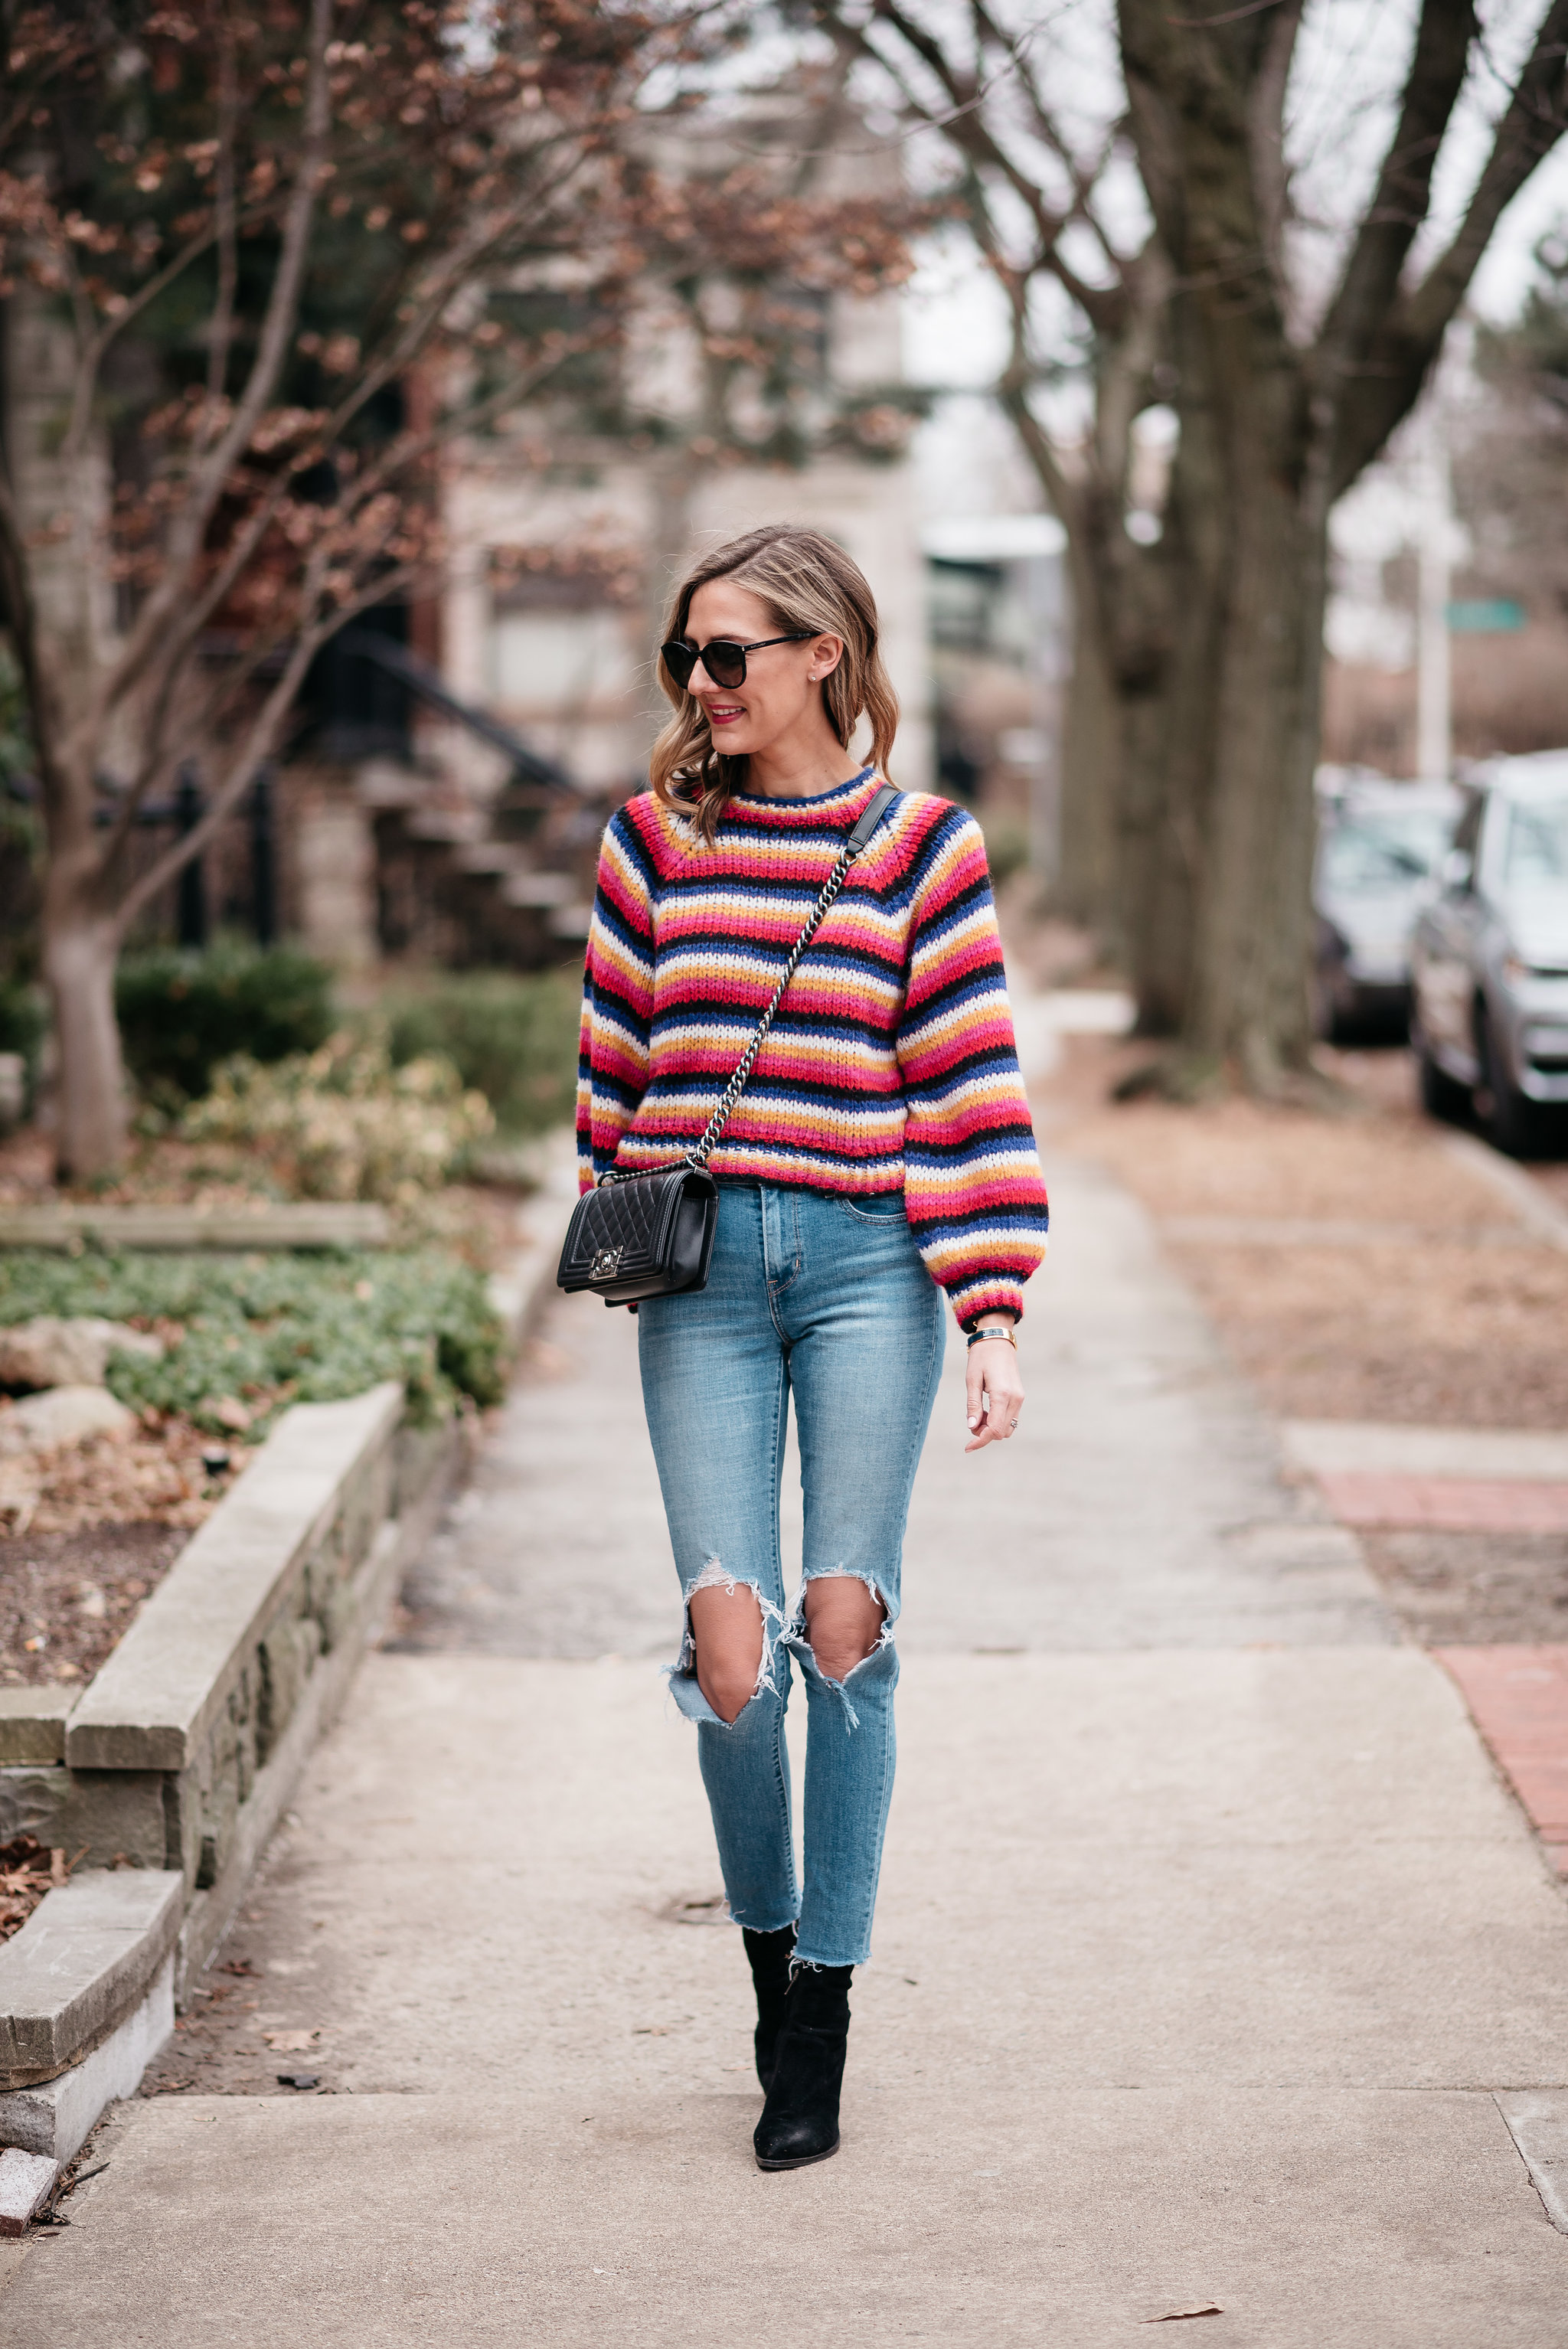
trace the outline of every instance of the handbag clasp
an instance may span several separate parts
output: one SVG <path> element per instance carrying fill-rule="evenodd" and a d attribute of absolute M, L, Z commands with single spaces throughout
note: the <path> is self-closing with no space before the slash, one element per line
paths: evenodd
<path fill-rule="evenodd" d="M 624 1252 L 624 1247 L 599 1249 L 593 1259 L 590 1278 L 595 1280 L 613 1278 L 618 1271 Z"/>

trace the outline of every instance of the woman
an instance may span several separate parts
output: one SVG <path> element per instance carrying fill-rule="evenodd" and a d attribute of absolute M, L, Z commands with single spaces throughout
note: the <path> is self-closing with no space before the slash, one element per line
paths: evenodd
<path fill-rule="evenodd" d="M 968 1338 L 968 1451 L 1010 1439 L 1024 1400 L 1014 1328 L 1046 1242 L 1046 1197 L 1016 1050 L 982 839 L 974 819 L 937 798 L 896 796 L 790 981 L 773 1029 L 709 1164 L 720 1189 L 717 1239 L 705 1288 L 643 1301 L 638 1319 L 644 1397 L 686 1613 L 672 1692 L 697 1735 L 730 1912 L 741 1927 L 757 1992 L 756 2062 L 767 2101 L 753 2140 L 759 2168 L 793 2168 L 835 2151 L 852 1967 L 866 1961 L 892 1782 L 902 1537 L 944 1350 L 944 1290 Z M 578 1114 L 582 1183 L 670 1162 L 698 1141 L 835 859 L 885 775 L 898 709 L 878 652 L 875 605 L 864 576 L 839 545 L 810 530 L 769 526 L 727 543 L 692 570 L 674 599 L 659 676 L 676 715 L 653 750 L 650 790 L 624 805 L 607 827 L 588 949 Z M 795 1398 L 805 1506 L 802 1590 L 788 1620 L 778 1531 L 780 1477 L 789 1396 Z M 796 1883 L 783 1717 L 794 1668 L 806 1682 L 804 1888 Z M 848 755 L 862 714 L 872 736 L 869 761 Z"/>

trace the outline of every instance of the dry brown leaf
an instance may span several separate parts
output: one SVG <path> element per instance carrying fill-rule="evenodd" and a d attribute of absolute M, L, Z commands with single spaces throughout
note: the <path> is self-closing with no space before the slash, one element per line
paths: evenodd
<path fill-rule="evenodd" d="M 313 2030 L 275 2031 L 263 2032 L 261 2035 L 267 2044 L 276 2053 L 311 2052 L 321 2034 L 319 2028 Z"/>

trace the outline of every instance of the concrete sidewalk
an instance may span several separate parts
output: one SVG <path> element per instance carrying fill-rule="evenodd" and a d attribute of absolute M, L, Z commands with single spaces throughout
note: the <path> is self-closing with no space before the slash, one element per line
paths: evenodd
<path fill-rule="evenodd" d="M 369 1658 L 230 1947 L 260 1970 L 227 2075 L 257 2079 L 307 2060 L 327 2094 L 173 2095 L 123 2106 L 107 2133 L 108 2168 L 72 2199 L 70 2230 L 32 2245 L 0 2307 L 0 2336 L 18 2349 L 145 2344 L 681 2344 L 720 2336 L 828 2344 L 1136 2343 L 1144 2323 L 1204 2310 L 1202 2339 L 1261 2349 L 1559 2349 L 1568 2327 L 1568 2241 L 1549 2224 L 1492 2094 L 1568 2079 L 1568 1912 L 1442 1671 L 1394 1637 L 1350 1537 L 1274 1476 L 1274 1443 L 1125 1196 L 1091 1170 L 1053 1164 L 1058 1240 L 1028 1324 L 1029 1411 L 1009 1452 L 965 1459 L 957 1348 L 921 1475 L 906 1570 L 900 1765 L 873 1964 L 858 1980 L 841 2158 L 794 2177 L 754 2170 L 746 1969 L 732 1930 L 711 1922 L 719 1883 L 688 1730 L 664 1702 L 655 1665 L 673 1649 L 677 1609 L 624 1318 L 582 1300 L 553 1309 L 541 1373 L 514 1397 L 479 1479 L 420 1577 L 404 1650 Z M 320 2032 L 307 2058 L 262 2045 L 265 2031 Z"/>

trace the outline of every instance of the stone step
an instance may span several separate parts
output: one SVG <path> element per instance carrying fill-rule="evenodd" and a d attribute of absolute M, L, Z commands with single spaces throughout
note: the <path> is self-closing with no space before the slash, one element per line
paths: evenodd
<path fill-rule="evenodd" d="M 0 1764 L 56 1764 L 65 1762 L 66 1723 L 80 1694 L 79 1689 L 54 1686 L 0 1687 Z"/>
<path fill-rule="evenodd" d="M 414 810 L 404 818 L 404 830 L 413 840 L 436 845 L 452 845 L 476 843 L 485 838 L 485 818 L 478 811 L 428 808 Z"/>
<path fill-rule="evenodd" d="M 524 909 L 544 909 L 563 907 L 574 900 L 578 885 L 570 875 L 541 870 L 525 870 L 511 874 L 501 883 L 500 895 L 507 905 Z"/>
<path fill-rule="evenodd" d="M 59 2075 L 108 2036 L 143 2001 L 174 1947 L 184 1910 L 184 1878 L 180 1870 L 128 1868 L 88 1870 L 49 1892 L 17 1934 L 0 1948 L 0 2090 L 21 2089 Z"/>
<path fill-rule="evenodd" d="M 528 852 L 518 844 L 498 840 L 488 840 L 455 847 L 451 861 L 457 871 L 477 877 L 509 875 L 524 872 L 529 868 Z"/>
<path fill-rule="evenodd" d="M 59 2163 L 52 2158 L 12 2147 L 0 2155 L 0 2236 L 20 2237 L 42 2208 L 59 2176 Z"/>
<path fill-rule="evenodd" d="M 102 1205 L 57 1202 L 0 1208 L 0 1247 L 74 1250 L 85 1243 L 136 1250 L 260 1250 L 318 1247 L 382 1247 L 388 1244 L 391 1226 L 386 1208 L 372 1203 L 304 1201 L 209 1208 L 180 1205 Z"/>

